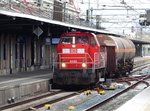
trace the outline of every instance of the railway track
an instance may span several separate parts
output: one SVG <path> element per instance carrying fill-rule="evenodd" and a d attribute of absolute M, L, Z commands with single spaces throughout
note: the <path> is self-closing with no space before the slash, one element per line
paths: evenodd
<path fill-rule="evenodd" d="M 149 74 L 148 76 L 136 77 L 136 79 L 139 78 L 137 81 L 138 82 L 136 82 L 133 84 L 132 84 L 127 88 L 123 90 L 118 93 L 114 94 L 108 98 L 103 100 L 102 102 L 95 104 L 89 107 L 84 109 L 84 110 L 82 108 L 82 111 L 92 111 L 96 108 L 101 106 L 102 105 L 106 104 L 106 102 L 107 104 L 109 100 L 110 101 L 124 93 L 125 93 L 131 89 L 132 89 L 141 83 L 145 83 L 148 87 L 150 85 L 145 81 L 146 82 L 142 82 L 146 79 L 150 78 Z M 51 111 L 63 111 L 63 108 L 62 110 L 58 109 L 54 109 Z M 82 104 L 81 102 L 77 104 L 75 102 L 75 105 L 77 105 L 81 103 Z M 86 102 L 86 100 L 85 100 L 82 102 Z M 40 107 L 36 108 L 38 107 L 35 108 L 40 109 Z M 75 110 L 75 111 L 79 111 L 80 109 L 79 110 Z M 65 98 L 62 100 L 66 99 L 68 98 Z M 56 100 L 54 103 L 57 102 Z M 78 98 L 77 100 L 79 101 Z M 43 106 L 45 105 L 40 105 Z M 86 97 L 88 98 L 88 96 Z M 90 101 L 88 99 L 87 100 Z M 68 101 L 67 99 L 66 101 Z M 64 103 L 63 101 L 62 103 Z M 52 104 L 51 102 L 50 104 Z M 40 111 L 42 111 L 41 109 Z M 127 81 L 127 78 L 126 79 Z M 130 82 L 130 79 L 129 80 Z M 68 105 L 69 107 L 69 104 Z"/>
<path fill-rule="evenodd" d="M 38 109 L 42 107 L 46 104 L 49 103 L 47 104 L 52 104 L 65 99 L 70 98 L 79 94 L 85 90 L 81 90 L 83 91 L 74 92 L 56 91 L 45 94 L 44 95 L 33 98 L 26 100 L 15 103 L 14 103 L 0 107 L 0 110 L 3 111 L 16 111 L 20 110 L 29 111 L 30 108 Z M 121 82 L 128 82 L 128 83 L 130 86 L 127 88 L 114 95 L 113 95 L 109 98 L 104 100 L 103 102 L 99 103 L 96 104 L 91 106 L 91 107 L 86 108 L 85 111 L 92 111 L 98 107 L 99 107 L 104 104 L 105 104 L 109 101 L 110 101 L 120 95 L 124 93 L 125 93 L 131 89 L 135 87 L 139 84 L 141 83 L 145 83 L 148 87 L 149 85 L 149 83 L 148 83 L 144 80 L 150 78 L 150 76 L 148 75 L 143 75 L 138 77 L 133 77 L 127 78 L 129 77 L 119 79 L 116 81 Z M 130 80 L 131 81 L 136 81 L 135 83 L 131 85 Z M 43 102 L 40 101 L 44 100 L 43 101 Z"/>
<path fill-rule="evenodd" d="M 150 66 L 150 64 L 143 64 L 145 65 L 134 67 L 134 69 L 130 72 L 133 73 L 139 71 Z"/>
<path fill-rule="evenodd" d="M 127 78 L 120 81 L 119 79 L 120 82 L 133 81 L 131 80 L 135 81 L 134 80 L 138 81 L 136 82 L 135 83 L 131 85 L 127 88 L 118 93 L 114 95 L 113 95 L 107 99 L 90 107 L 89 107 L 83 111 L 91 111 L 95 110 L 99 107 L 100 107 L 105 104 L 106 104 L 114 99 L 119 96 L 123 94 L 132 89 L 141 83 L 145 83 L 147 86 L 148 88 L 149 84 L 149 83 L 143 80 L 149 79 L 150 77 L 150 75 L 144 75 L 142 76 L 137 77 L 130 79 L 132 78 Z"/>
<path fill-rule="evenodd" d="M 56 97 L 54 97 L 54 99 L 50 100 L 49 98 L 49 101 L 45 102 L 42 104 L 37 105 L 33 106 L 34 109 L 38 109 L 42 107 L 46 104 L 51 104 L 55 103 L 59 101 L 62 101 L 63 100 L 77 95 L 84 91 L 85 90 L 81 90 L 77 92 L 64 92 L 58 95 L 54 95 L 54 96 L 58 96 L 58 98 Z M 30 109 L 32 110 L 32 108 L 27 108 L 28 109 L 22 110 L 25 111 L 30 111 Z M 52 97 L 52 98 L 53 98 L 53 97 Z"/>
<path fill-rule="evenodd" d="M 0 111 L 5 110 L 7 110 L 13 108 L 15 106 L 19 106 L 24 104 L 27 103 L 38 100 L 44 98 L 51 96 L 55 96 L 54 95 L 64 92 L 61 90 L 57 90 L 59 91 L 52 91 L 42 95 L 38 96 L 28 99 L 27 99 L 23 101 L 18 101 L 18 102 L 7 105 L 5 105 L 0 107 Z"/>
<path fill-rule="evenodd" d="M 62 91 L 57 91 L 48 93 L 41 96 L 35 97 L 31 99 L 29 99 L 15 103 L 8 105 L 0 107 L 0 111 L 22 111 L 20 110 L 25 111 L 30 111 L 30 109 L 37 109 L 44 106 L 46 104 L 50 104 L 60 101 L 64 99 L 69 98 L 73 96 L 78 95 L 78 93 L 80 93 L 84 91 L 82 90 L 81 90 L 77 92 L 72 92 L 64 91 L 60 90 Z"/>
<path fill-rule="evenodd" d="M 89 106 L 87 105 L 91 103 L 93 102 L 92 98 L 97 98 L 97 94 L 96 96 L 92 95 L 91 98 L 90 96 L 80 95 L 80 99 L 79 98 L 75 99 L 75 98 L 76 97 L 72 98 L 64 100 L 62 102 L 60 101 L 56 103 L 53 104 L 54 108 L 53 106 L 52 111 L 65 111 L 63 110 L 68 111 L 70 110 L 67 110 L 67 107 L 70 105 L 72 105 L 76 107 L 77 108 L 73 111 L 92 111 L 98 107 L 100 107 L 102 105 L 106 104 L 110 101 L 115 99 L 117 97 L 125 93 L 131 89 L 135 88 L 137 86 L 142 83 L 146 84 L 148 87 L 149 85 L 150 84 L 145 81 L 146 82 L 142 82 L 146 79 L 150 78 L 149 74 L 147 77 L 146 75 L 144 76 L 136 77 L 136 80 L 138 81 L 134 82 L 134 85 L 132 82 L 130 86 L 114 94 L 112 92 L 111 96 L 109 95 L 111 97 L 104 98 L 101 96 L 103 95 L 99 95 L 99 97 L 103 98 L 103 99 L 103 100 L 99 102 L 100 101 L 95 102 L 95 104 Z M 37 108 L 41 110 L 39 111 L 45 111 L 41 109 L 45 109 L 43 108 L 39 108 L 41 107 Z M 82 100 L 85 97 L 85 98 L 89 98 L 90 99 L 86 99 Z M 67 101 L 71 101 L 69 100 L 72 99 L 70 100 L 75 102 L 69 102 Z M 67 105 L 63 103 L 67 102 L 66 103 L 68 102 L 68 103 Z M 129 78 L 128 80 L 130 81 L 131 79 Z M 87 108 L 82 108 L 82 107 L 86 107 Z M 56 107 L 58 108 L 60 109 L 56 109 Z M 66 109 L 62 109 L 65 107 Z M 83 98 L 81 96 L 84 96 Z M 77 100 L 77 103 L 74 103 L 76 102 Z M 123 82 L 122 80 L 121 82 Z M 90 103 L 88 103 L 89 101 Z M 126 79 L 127 81 L 127 78 Z M 138 78 L 140 79 L 137 79 Z"/>

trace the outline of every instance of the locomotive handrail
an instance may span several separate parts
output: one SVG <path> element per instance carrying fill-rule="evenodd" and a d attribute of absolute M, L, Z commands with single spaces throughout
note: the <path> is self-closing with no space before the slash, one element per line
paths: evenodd
<path fill-rule="evenodd" d="M 104 54 L 103 56 L 101 52 L 99 55 L 100 56 L 99 59 L 100 59 L 98 63 L 100 66 L 98 67 L 105 67 L 106 66 Z M 96 57 L 95 56 L 96 52 L 94 55 L 94 60 Z"/>
<path fill-rule="evenodd" d="M 83 55 L 88 55 L 88 56 L 93 63 L 94 62 L 90 55 L 89 55 L 89 53 L 85 53 Z M 58 53 L 58 55 L 64 54 L 64 53 Z M 79 58 L 79 57 L 70 57 L 70 58 Z M 77 55 L 78 53 L 75 53 Z M 70 56 L 71 54 L 69 53 Z M 73 56 L 74 54 L 72 54 Z M 81 55 L 80 53 L 79 55 Z M 80 58 L 81 58 L 81 57 Z M 83 57 L 84 58 L 84 57 Z"/>
<path fill-rule="evenodd" d="M 68 58 L 69 59 L 69 58 L 77 58 L 77 59 L 85 58 L 86 59 L 86 62 L 87 64 L 93 64 L 94 62 L 90 55 L 89 55 L 89 53 L 85 53 L 83 55 L 85 55 L 84 57 L 69 57 L 69 58 L 68 57 L 61 57 L 61 58 Z M 54 59 L 53 59 L 53 68 L 56 67 L 56 65 L 62 62 L 59 62 L 57 60 L 58 59 L 58 56 L 60 56 L 65 53 L 58 53 L 55 57 L 53 57 Z M 82 62 L 77 62 L 77 63 L 64 62 L 68 64 L 81 64 Z M 90 58 L 90 59 L 92 62 L 87 62 L 87 58 Z M 75 69 L 79 69 L 79 68 L 75 68 Z M 69 53 L 70 56 L 71 54 Z M 67 69 L 69 69 L 68 67 Z M 78 54 L 78 53 L 75 53 Z M 67 55 L 67 54 L 66 55 Z M 73 55 L 73 54 L 72 54 Z M 81 55 L 81 54 L 80 55 Z M 87 56 L 88 56 L 88 57 Z"/>
<path fill-rule="evenodd" d="M 98 52 L 95 52 L 94 55 L 94 69 L 99 68 L 103 66 L 101 65 L 105 66 L 104 57 L 103 59 L 101 53 L 99 55 Z M 97 57 L 98 54 L 100 57 Z M 104 61 L 104 64 L 101 63 L 103 63 Z M 95 66 L 98 65 L 97 67 Z M 96 63 L 97 61 L 97 65 Z M 96 67 L 97 68 L 95 68 L 95 67 Z"/>
<path fill-rule="evenodd" d="M 59 63 L 63 63 L 62 62 L 58 62 L 57 60 L 59 55 L 59 61 L 60 61 L 65 58 L 66 59 L 71 59 L 69 58 L 73 59 L 71 58 L 80 59 L 85 58 L 86 59 L 85 63 L 86 61 L 86 64 L 93 64 L 91 68 L 87 68 L 90 69 L 95 69 L 100 68 L 101 65 L 99 64 L 102 63 L 98 60 L 97 59 L 97 63 L 96 65 L 95 57 L 96 53 L 94 53 L 94 61 L 92 58 L 89 53 L 79 54 L 81 55 L 85 55 L 82 57 L 76 57 L 78 56 L 72 57 L 67 58 L 69 57 L 61 57 L 62 54 L 65 54 L 63 53 L 58 53 L 53 60 L 53 66 L 56 67 L 56 66 L 59 67 L 57 66 Z M 76 63 L 64 62 L 67 64 L 81 64 L 84 62 L 74 62 Z M 91 62 L 87 62 L 87 58 L 88 58 L 92 61 Z M 73 53 L 69 54 L 71 53 L 65 55 L 73 55 Z M 73 68 L 75 69 L 84 69 L 82 68 Z M 71 68 L 67 67 L 69 68 L 66 69 L 73 69 Z M 78 53 L 74 53 L 77 55 L 78 55 Z"/>

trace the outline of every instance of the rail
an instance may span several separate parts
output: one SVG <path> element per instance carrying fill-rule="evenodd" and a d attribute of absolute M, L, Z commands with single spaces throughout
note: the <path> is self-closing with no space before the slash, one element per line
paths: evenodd
<path fill-rule="evenodd" d="M 51 96 L 53 96 L 59 94 L 63 92 L 64 91 L 60 90 L 58 91 L 48 92 L 48 93 L 34 97 L 26 99 L 26 100 L 14 102 L 14 103 L 6 105 L 0 107 L 0 111 L 9 109 L 14 107 L 15 106 L 20 106 L 26 103 L 27 103 L 41 99 Z"/>
<path fill-rule="evenodd" d="M 14 103 L 0 107 L 0 110 L 4 110 L 5 111 L 9 110 L 20 111 L 18 110 L 27 111 L 31 109 L 31 108 L 38 109 L 42 107 L 46 104 L 50 104 L 55 103 L 59 101 L 61 101 L 68 98 L 75 96 L 85 91 L 87 89 L 82 89 L 82 90 L 70 92 L 66 91 L 61 91 L 63 90 L 58 91 L 50 92 L 46 94 L 38 96 L 38 97 L 29 98 L 29 99 Z"/>
<path fill-rule="evenodd" d="M 102 105 L 106 104 L 107 103 L 117 97 L 124 93 L 125 93 L 131 89 L 135 88 L 138 84 L 143 83 L 145 83 L 147 86 L 148 88 L 149 85 L 150 84 L 145 81 L 143 81 L 150 78 L 150 75 L 145 75 L 147 76 L 143 76 L 140 78 L 139 76 L 139 80 L 133 84 L 123 90 L 118 93 L 113 95 L 107 99 L 105 99 L 105 100 L 94 105 L 84 110 L 85 111 L 91 111 L 95 110 Z"/>

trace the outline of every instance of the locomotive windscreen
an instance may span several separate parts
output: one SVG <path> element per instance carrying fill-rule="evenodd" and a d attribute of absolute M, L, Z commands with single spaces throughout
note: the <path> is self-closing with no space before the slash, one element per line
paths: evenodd
<path fill-rule="evenodd" d="M 72 38 L 74 37 L 62 37 L 60 43 L 63 44 L 72 44 Z"/>
<path fill-rule="evenodd" d="M 85 37 L 81 36 L 79 36 L 73 37 L 75 36 L 71 36 L 67 37 L 62 37 L 60 43 L 61 44 L 86 44 L 84 45 L 88 44 L 88 37 L 84 36 Z"/>

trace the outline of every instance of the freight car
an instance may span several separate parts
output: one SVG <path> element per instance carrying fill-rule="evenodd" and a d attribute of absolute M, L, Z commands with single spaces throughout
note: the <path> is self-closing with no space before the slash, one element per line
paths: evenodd
<path fill-rule="evenodd" d="M 102 78 L 110 78 L 116 76 L 121 76 L 126 75 L 127 71 L 129 74 L 130 72 L 133 68 L 133 59 L 135 55 L 135 48 L 134 44 L 130 40 L 126 38 L 116 37 L 104 34 L 97 34 L 85 32 L 69 32 L 61 35 L 59 43 L 57 47 L 57 53 L 56 58 L 54 64 L 55 68 L 54 66 L 53 82 L 60 85 L 86 85 L 96 83 Z"/>

